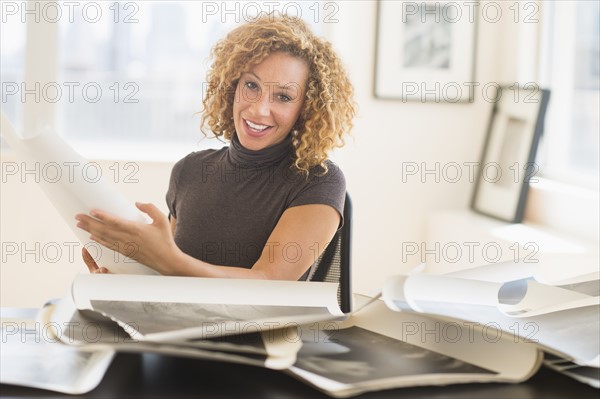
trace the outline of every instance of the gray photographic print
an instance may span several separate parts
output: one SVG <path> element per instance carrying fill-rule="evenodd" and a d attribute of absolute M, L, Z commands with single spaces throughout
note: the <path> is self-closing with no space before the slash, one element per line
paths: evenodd
<path fill-rule="evenodd" d="M 496 374 L 496 372 L 401 341 L 358 327 L 354 326 L 344 329 L 320 332 L 328 335 L 328 339 L 323 340 L 303 339 L 303 345 L 298 354 L 298 360 L 294 366 L 301 369 L 341 383 L 354 384 L 398 377 L 438 374 Z"/>
<path fill-rule="evenodd" d="M 2 381 L 16 379 L 24 376 L 39 383 L 53 383 L 66 386 L 76 386 L 81 375 L 80 370 L 84 369 L 93 354 L 92 352 L 81 352 L 58 343 L 51 343 L 49 339 L 34 330 L 20 331 L 16 334 L 9 334 L 2 330 L 2 337 L 7 342 L 2 342 L 2 354 L 1 359 Z"/>
<path fill-rule="evenodd" d="M 43 332 L 44 327 L 37 323 L 30 328 L 23 326 L 17 329 L 12 328 L 7 330 L 2 326 L 2 342 L 0 354 L 0 382 L 4 384 L 10 384 L 48 389 L 73 394 L 86 392 L 94 388 L 100 381 L 109 365 L 113 355 L 113 351 L 84 351 L 58 342 Z"/>
<path fill-rule="evenodd" d="M 239 354 L 244 353 L 247 358 L 264 360 L 267 353 L 261 334 L 252 332 L 244 334 L 206 339 L 172 340 L 159 342 L 141 341 L 134 339 L 120 326 L 115 322 L 97 312 L 89 310 L 79 310 L 73 314 L 68 324 L 69 328 L 65 328 L 63 332 L 63 338 L 65 342 L 81 342 L 106 344 L 119 350 L 154 351 L 165 353 L 174 353 L 181 356 L 206 356 L 209 351 L 217 353 L 228 353 Z"/>
<path fill-rule="evenodd" d="M 402 46 L 403 62 L 403 67 L 408 67 L 444 69 L 450 68 L 452 35 L 451 22 L 445 18 L 439 18 L 436 22 L 436 16 L 441 15 L 445 15 L 444 12 L 448 11 L 444 5 L 439 3 L 431 4 L 422 3 L 417 6 L 420 12 L 403 15 L 404 39 Z M 433 10 L 434 6 L 436 8 L 435 13 L 431 12 L 425 13 L 425 8 Z"/>
<path fill-rule="evenodd" d="M 212 323 L 239 322 L 250 322 L 256 320 L 263 320 L 281 317 L 316 315 L 330 315 L 326 307 L 283 306 L 269 305 L 237 305 L 161 302 L 121 301 L 92 300 L 91 303 L 94 310 L 110 316 L 130 325 L 141 334 L 146 335 L 155 333 L 170 332 L 190 328 L 202 327 Z"/>

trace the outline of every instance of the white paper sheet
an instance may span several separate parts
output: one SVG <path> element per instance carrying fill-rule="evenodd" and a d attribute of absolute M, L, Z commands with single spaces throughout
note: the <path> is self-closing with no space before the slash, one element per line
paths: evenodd
<path fill-rule="evenodd" d="M 426 312 L 421 303 L 450 303 L 494 307 L 509 317 L 523 318 L 562 310 L 599 304 L 599 298 L 559 287 L 539 283 L 532 279 L 524 279 L 503 283 L 459 278 L 453 276 L 421 274 L 407 276 L 401 275 L 390 277 L 384 285 L 383 298 L 390 308 L 396 310 L 406 310 L 411 309 L 418 312 Z"/>
<path fill-rule="evenodd" d="M 266 331 L 318 321 L 344 317 L 337 300 L 338 284 L 318 282 L 203 278 L 193 277 L 153 276 L 101 274 L 79 274 L 73 283 L 71 293 L 75 306 L 82 310 L 92 310 L 108 317 L 118 323 L 135 339 L 159 341 L 195 338 L 208 338 L 220 336 L 242 334 L 246 332 Z"/>
<path fill-rule="evenodd" d="M 1 117 L 1 131 L 2 135 L 19 158 L 28 165 L 28 170 L 32 170 L 36 167 L 44 170 L 51 171 L 51 175 L 39 179 L 39 185 L 62 217 L 83 245 L 87 247 L 90 241 L 88 233 L 76 227 L 75 215 L 79 213 L 87 214 L 93 209 L 100 209 L 131 221 L 147 223 L 145 216 L 112 186 L 108 184 L 102 174 L 98 176 L 96 165 L 86 160 L 75 151 L 59 136 L 49 128 L 41 131 L 32 137 L 24 139 L 19 136 L 3 113 Z M 93 242 L 93 248 L 88 249 L 98 264 L 105 267 L 114 273 L 133 274 L 158 274 L 155 271 L 121 254 Z"/>
<path fill-rule="evenodd" d="M 425 275 L 395 276 L 387 281 L 383 290 L 382 297 L 390 308 L 399 311 L 414 311 L 473 322 L 511 333 L 528 342 L 533 341 L 573 359 L 577 364 L 598 367 L 600 324 L 600 298 L 564 288 L 539 283 L 532 279 L 523 279 L 512 282 L 505 282 L 497 275 L 492 282 L 458 278 L 456 274 L 449 276 Z M 483 273 L 475 270 L 470 273 L 469 278 Z M 582 270 L 583 275 L 589 276 L 586 270 Z"/>

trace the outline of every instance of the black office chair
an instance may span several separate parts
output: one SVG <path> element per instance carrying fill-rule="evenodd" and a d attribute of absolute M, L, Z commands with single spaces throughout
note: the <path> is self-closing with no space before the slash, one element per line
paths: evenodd
<path fill-rule="evenodd" d="M 338 292 L 338 302 L 342 311 L 345 313 L 351 312 L 351 301 L 352 297 L 351 282 L 351 248 L 352 206 L 350 198 L 348 194 L 346 194 L 344 209 L 344 224 L 341 229 L 336 232 L 331 242 L 317 261 L 317 265 L 309 281 L 334 282 L 339 283 Z"/>

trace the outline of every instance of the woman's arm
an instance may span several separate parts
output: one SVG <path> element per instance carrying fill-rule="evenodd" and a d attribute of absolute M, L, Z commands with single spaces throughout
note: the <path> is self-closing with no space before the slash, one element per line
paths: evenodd
<path fill-rule="evenodd" d="M 90 238 L 113 250 L 128 248 L 133 244 L 136 249 L 132 255 L 130 249 L 126 255 L 154 269 L 162 274 L 209 277 L 296 280 L 301 277 L 323 251 L 334 235 L 340 222 L 340 216 L 334 208 L 327 205 L 318 204 L 304 205 L 290 208 L 285 211 L 271 234 L 259 258 L 251 269 L 209 264 L 183 253 L 176 245 L 173 238 L 176 222 L 173 216 L 170 221 L 153 204 L 136 204 L 138 208 L 149 215 L 153 221 L 150 225 L 123 220 L 101 211 L 93 211 L 90 215 L 77 215 L 78 226 L 91 234 Z"/>

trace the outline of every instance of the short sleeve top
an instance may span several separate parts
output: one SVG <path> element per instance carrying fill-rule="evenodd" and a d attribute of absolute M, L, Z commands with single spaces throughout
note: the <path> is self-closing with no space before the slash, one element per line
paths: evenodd
<path fill-rule="evenodd" d="M 209 263 L 218 265 L 251 268 L 268 244 L 274 250 L 285 250 L 290 243 L 269 243 L 268 239 L 284 211 L 291 207 L 310 204 L 326 204 L 337 210 L 341 217 L 340 228 L 343 223 L 343 211 L 346 188 L 344 175 L 335 163 L 327 161 L 328 172 L 324 173 L 321 167 L 314 167 L 308 176 L 298 173 L 293 166 L 294 152 L 290 136 L 276 145 L 257 151 L 245 149 L 235 135 L 230 145 L 220 149 L 194 152 L 177 162 L 172 170 L 169 187 L 166 198 L 170 214 L 176 218 L 175 241 L 181 250 L 191 256 Z"/>

